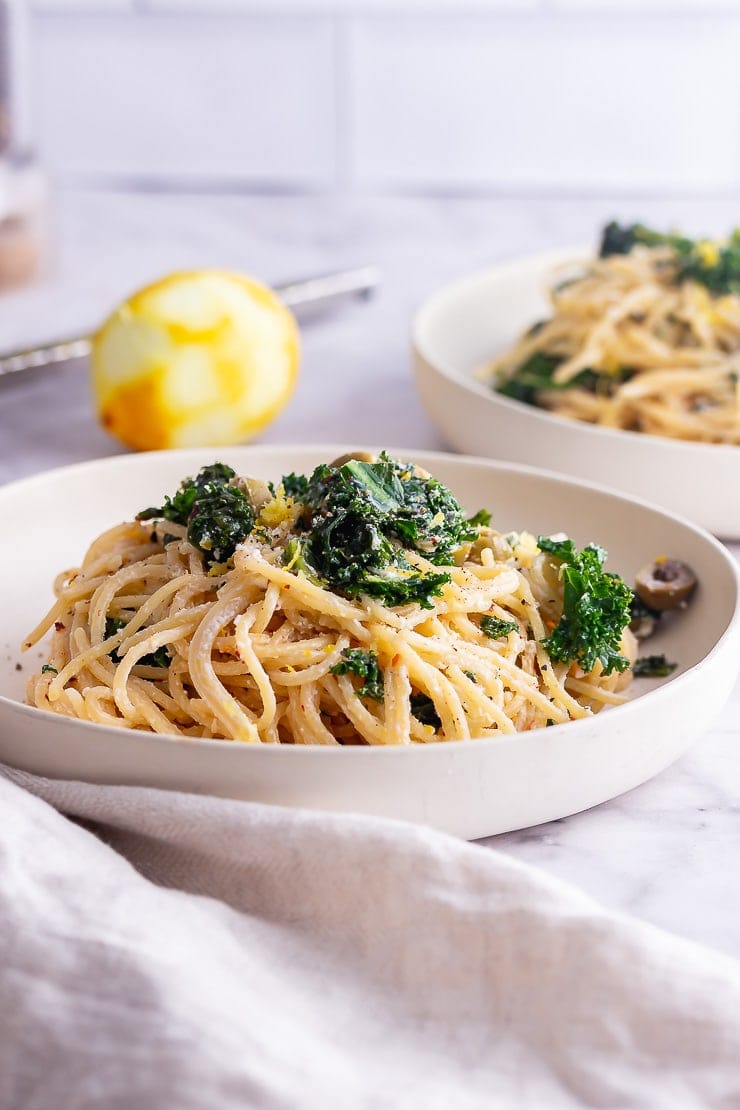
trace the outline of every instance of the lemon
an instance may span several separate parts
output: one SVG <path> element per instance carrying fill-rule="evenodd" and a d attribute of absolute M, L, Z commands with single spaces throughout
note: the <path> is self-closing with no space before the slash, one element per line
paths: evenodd
<path fill-rule="evenodd" d="M 295 387 L 299 361 L 298 329 L 294 317 L 269 288 L 247 276 L 219 270 L 174 273 L 141 290 L 117 308 L 92 338 L 91 362 L 93 391 L 101 423 L 110 433 L 135 450 L 229 444 L 252 438 L 268 425 L 288 401 Z"/>

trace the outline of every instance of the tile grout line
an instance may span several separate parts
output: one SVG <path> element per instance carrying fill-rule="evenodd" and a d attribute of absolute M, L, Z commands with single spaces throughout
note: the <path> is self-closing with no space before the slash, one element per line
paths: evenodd
<path fill-rule="evenodd" d="M 334 64 L 333 84 L 334 136 L 334 191 L 339 194 L 352 192 L 352 164 L 350 130 L 350 123 L 352 115 L 350 76 L 351 67 L 349 54 L 353 51 L 349 18 L 336 12 L 332 18 L 332 24 Z"/>

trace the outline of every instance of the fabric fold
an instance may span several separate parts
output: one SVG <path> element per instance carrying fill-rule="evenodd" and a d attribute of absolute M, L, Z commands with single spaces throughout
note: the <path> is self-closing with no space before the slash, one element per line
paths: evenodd
<path fill-rule="evenodd" d="M 3 822 L 0 838 L 0 1094 L 1 1106 L 148 1107 L 486 1107 L 491 1106 L 728 1107 L 740 1104 L 740 963 L 631 919 L 606 912 L 579 891 L 505 855 L 401 822 L 297 810 L 150 789 L 49 781 L 6 769 L 0 779 Z"/>

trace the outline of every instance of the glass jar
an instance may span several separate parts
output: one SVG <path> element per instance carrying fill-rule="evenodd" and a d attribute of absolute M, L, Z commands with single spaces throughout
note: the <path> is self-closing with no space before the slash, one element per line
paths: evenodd
<path fill-rule="evenodd" d="M 27 8 L 25 0 L 0 0 L 0 290 L 26 282 L 38 274 L 42 263 L 46 201 L 46 190 L 44 178 L 35 162 L 32 138 L 30 107 L 30 80 L 27 45 Z"/>

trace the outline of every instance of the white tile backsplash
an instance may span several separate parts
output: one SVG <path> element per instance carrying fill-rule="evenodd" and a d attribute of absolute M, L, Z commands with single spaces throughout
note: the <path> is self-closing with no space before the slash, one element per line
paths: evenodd
<path fill-rule="evenodd" d="M 120 176 L 138 179 L 193 180 L 241 179 L 254 185 L 298 187 L 329 187 L 333 182 L 335 141 L 333 28 L 328 20 L 302 18 L 205 20 L 197 18 L 98 18 L 86 21 L 71 17 L 37 21 L 37 38 L 39 146 L 49 167 L 63 175 Z"/>
<path fill-rule="evenodd" d="M 710 15 L 719 12 L 731 12 L 740 13 L 740 0 L 542 0 L 546 10 L 617 14 L 654 13 L 660 12 L 665 15 L 686 14 Z"/>
<path fill-rule="evenodd" d="M 25 0 L 29 10 L 38 13 L 48 13 L 83 12 L 88 13 L 122 11 L 132 11 L 138 0 Z"/>
<path fill-rule="evenodd" d="M 473 11 L 494 11 L 504 9 L 521 11 L 539 9 L 547 0 L 135 0 L 146 9 L 154 11 L 196 11 L 213 13 L 232 11 L 269 13 L 295 12 L 338 15 L 355 14 L 373 15 L 378 14 L 415 12 L 420 13 L 450 11 L 458 13 Z M 57 0 L 72 4 L 75 0 Z"/>
<path fill-rule="evenodd" d="M 740 47 L 740 20 L 641 19 L 637 35 L 633 21 L 615 18 L 452 19 L 428 17 L 423 23 L 394 20 L 356 20 L 352 36 L 351 97 L 355 110 L 350 163 L 359 186 L 403 189 L 540 187 L 557 189 L 730 188 L 736 180 L 740 166 L 740 94 L 736 61 Z"/>
<path fill-rule="evenodd" d="M 235 182 L 251 188 L 452 192 L 527 189 L 540 192 L 732 191 L 740 184 L 740 0 L 32 0 L 36 68 L 34 85 L 38 141 L 44 161 L 62 180 L 110 183 L 124 179 L 154 184 Z"/>

